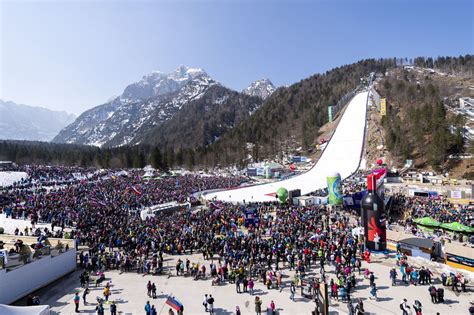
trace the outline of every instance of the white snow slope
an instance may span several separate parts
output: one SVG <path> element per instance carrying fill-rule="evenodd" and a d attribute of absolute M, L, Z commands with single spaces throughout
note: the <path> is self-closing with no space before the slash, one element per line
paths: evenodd
<path fill-rule="evenodd" d="M 326 176 L 330 173 L 337 172 L 341 174 L 342 179 L 349 177 L 358 169 L 361 158 L 364 141 L 368 92 L 361 92 L 352 99 L 347 107 L 343 116 L 341 119 L 335 132 L 318 162 L 312 169 L 301 175 L 282 181 L 266 184 L 215 192 L 203 195 L 208 201 L 213 199 L 232 202 L 252 202 L 275 201 L 275 194 L 278 188 L 283 187 L 288 190 L 301 189 L 301 194 L 307 194 L 318 189 L 327 187 Z"/>

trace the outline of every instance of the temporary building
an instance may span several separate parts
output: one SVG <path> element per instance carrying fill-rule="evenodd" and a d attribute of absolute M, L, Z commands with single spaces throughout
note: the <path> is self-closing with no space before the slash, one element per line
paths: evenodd
<path fill-rule="evenodd" d="M 430 259 L 433 245 L 434 245 L 434 241 L 430 239 L 422 238 L 402 232 L 396 231 L 388 230 L 386 231 L 387 239 L 387 247 L 392 250 L 396 250 L 396 244 L 399 243 L 401 251 L 410 256 L 416 257 L 420 257 Z"/>
<path fill-rule="evenodd" d="M 474 249 L 468 245 L 464 245 L 457 243 L 451 242 L 453 243 L 446 243 L 444 247 L 445 255 L 445 263 L 451 267 L 464 269 L 469 271 L 474 272 Z"/>

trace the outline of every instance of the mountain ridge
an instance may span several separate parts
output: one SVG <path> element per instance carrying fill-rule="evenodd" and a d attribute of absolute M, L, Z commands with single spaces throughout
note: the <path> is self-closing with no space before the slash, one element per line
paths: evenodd
<path fill-rule="evenodd" d="M 184 105 L 185 100 L 197 98 L 209 86 L 219 83 L 208 76 L 206 72 L 201 69 L 181 66 L 167 74 L 157 70 L 143 76 L 142 79 L 126 86 L 122 94 L 111 101 L 92 108 L 82 114 L 70 125 L 65 128 L 54 138 L 52 142 L 93 145 L 100 147 L 110 142 L 110 146 L 128 145 L 134 136 L 125 133 L 132 133 L 138 129 L 151 118 L 156 118 L 155 123 L 166 120 Z M 175 97 L 174 101 L 170 99 L 171 94 Z"/>
<path fill-rule="evenodd" d="M 135 145 L 143 143 L 169 143 L 169 139 L 175 138 L 173 134 L 168 133 L 164 134 L 159 133 L 160 139 L 154 139 L 157 135 L 158 130 L 172 130 L 176 129 L 197 128 L 202 136 L 198 142 L 184 140 L 182 147 L 188 147 L 209 142 L 220 137 L 221 133 L 226 131 L 239 121 L 251 115 L 263 102 L 263 98 L 237 92 L 223 86 L 217 81 L 210 77 L 204 69 L 181 66 L 171 72 L 167 73 L 155 71 L 145 75 L 138 81 L 126 86 L 122 94 L 111 101 L 95 107 L 83 113 L 70 125 L 65 128 L 54 138 L 52 142 L 92 145 L 100 147 L 114 147 L 126 145 Z M 217 114 L 227 112 L 225 120 L 226 126 L 216 127 L 220 123 L 205 124 L 198 115 L 203 115 L 212 120 L 205 107 L 191 104 L 198 102 L 202 97 L 209 101 L 206 105 L 214 110 Z M 188 106 L 194 106 L 194 111 L 186 110 L 188 116 L 179 120 L 173 119 L 177 114 Z M 160 126 L 171 120 L 178 125 L 172 128 L 168 125 L 160 129 Z M 274 87 L 269 80 L 271 88 L 265 87 L 266 93 Z M 213 130 L 202 130 L 202 126 L 208 127 Z M 212 88 L 211 95 L 205 94 Z M 215 95 L 221 95 L 222 99 L 216 98 Z M 228 111 L 226 106 L 234 109 Z M 186 122 L 188 126 L 180 126 Z"/>
<path fill-rule="evenodd" d="M 32 140 L 49 141 L 54 138 L 59 131 L 73 121 L 76 117 L 75 115 L 64 111 L 56 111 L 43 107 L 20 104 L 10 101 L 5 101 L 0 98 L 0 139 L 23 140 Z"/>

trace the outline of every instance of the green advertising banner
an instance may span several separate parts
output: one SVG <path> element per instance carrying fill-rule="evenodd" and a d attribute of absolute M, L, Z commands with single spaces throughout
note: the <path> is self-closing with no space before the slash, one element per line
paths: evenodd
<path fill-rule="evenodd" d="M 333 106 L 328 106 L 328 118 L 329 122 L 332 122 L 333 120 Z"/>
<path fill-rule="evenodd" d="M 339 173 L 335 173 L 328 176 L 327 175 L 328 195 L 328 203 L 332 205 L 339 205 L 343 203 L 341 183 L 341 177 Z"/>

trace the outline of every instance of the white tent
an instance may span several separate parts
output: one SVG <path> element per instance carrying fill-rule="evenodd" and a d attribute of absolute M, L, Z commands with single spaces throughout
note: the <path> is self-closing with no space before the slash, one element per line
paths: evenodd
<path fill-rule="evenodd" d="M 48 305 L 28 306 L 12 306 L 8 305 L 0 304 L 0 314 L 5 315 L 50 315 L 50 308 Z"/>

